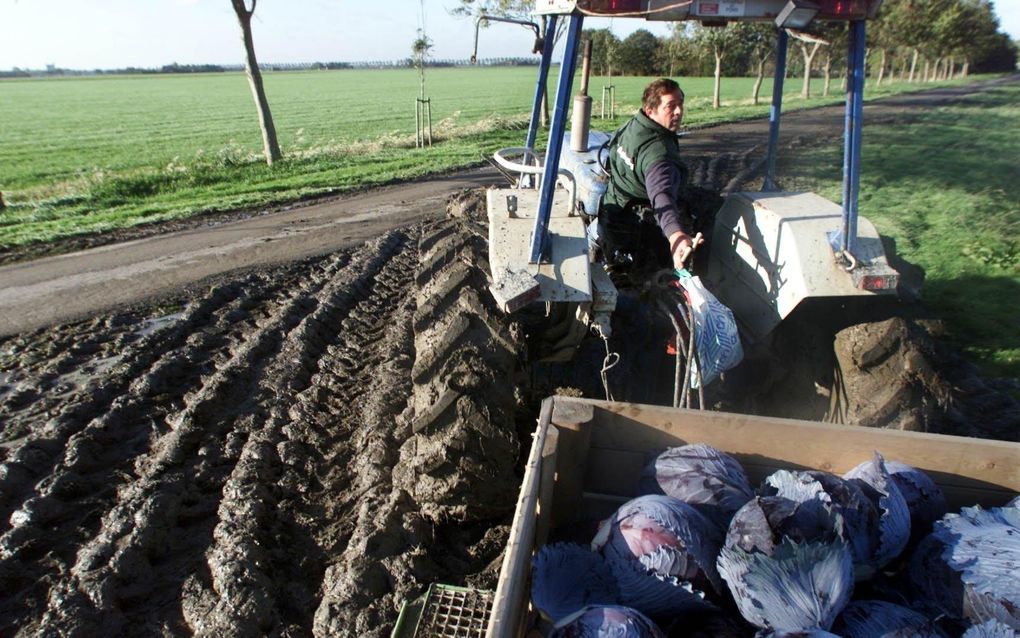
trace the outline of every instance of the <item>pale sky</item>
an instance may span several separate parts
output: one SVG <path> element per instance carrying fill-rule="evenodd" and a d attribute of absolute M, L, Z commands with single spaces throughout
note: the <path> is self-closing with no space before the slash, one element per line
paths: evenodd
<path fill-rule="evenodd" d="M 0 0 L 0 71 L 15 67 L 39 69 L 48 64 L 73 69 L 156 67 L 175 62 L 182 64 L 241 64 L 243 60 L 239 31 L 229 0 Z M 253 26 L 256 51 L 260 63 L 392 60 L 407 57 L 421 22 L 421 0 L 259 0 Z M 457 0 L 424 0 L 425 28 L 434 45 L 434 59 L 461 59 L 471 57 L 475 27 L 469 20 L 452 18 L 447 10 L 458 4 Z M 482 31 L 478 57 L 530 56 L 532 41 L 531 31 L 517 25 L 499 24 Z M 666 34 L 665 23 L 626 19 L 588 19 L 585 28 L 610 28 L 622 38 L 638 28 L 647 28 L 658 35 Z M 1016 39 L 1020 38 L 1020 0 L 993 0 L 1004 31 Z"/>

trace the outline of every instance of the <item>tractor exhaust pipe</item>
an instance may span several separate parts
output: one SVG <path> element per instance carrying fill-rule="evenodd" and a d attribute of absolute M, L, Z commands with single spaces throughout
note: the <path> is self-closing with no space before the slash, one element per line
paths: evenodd
<path fill-rule="evenodd" d="M 590 69 L 592 42 L 587 39 L 584 44 L 583 59 L 580 93 L 574 97 L 572 114 L 571 137 L 571 151 L 582 153 L 588 151 L 588 143 L 592 105 L 592 99 L 588 94 L 588 85 Z"/>

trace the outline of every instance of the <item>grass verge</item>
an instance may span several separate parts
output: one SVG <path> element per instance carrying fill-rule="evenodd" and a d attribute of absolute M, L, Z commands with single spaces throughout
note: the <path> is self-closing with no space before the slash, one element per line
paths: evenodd
<path fill-rule="evenodd" d="M 927 111 L 911 123 L 866 126 L 863 139 L 860 211 L 884 234 L 896 240 L 898 254 L 927 271 L 922 294 L 924 304 L 946 323 L 950 339 L 989 375 L 1020 380 L 1020 182 L 1017 178 L 1017 160 L 1020 154 L 1020 86 L 1010 84 L 973 95 L 956 104 Z M 842 147 L 831 146 L 800 153 L 794 161 L 781 165 L 781 175 L 799 176 L 782 182 L 787 189 L 814 191 L 836 202 L 841 200 Z"/>

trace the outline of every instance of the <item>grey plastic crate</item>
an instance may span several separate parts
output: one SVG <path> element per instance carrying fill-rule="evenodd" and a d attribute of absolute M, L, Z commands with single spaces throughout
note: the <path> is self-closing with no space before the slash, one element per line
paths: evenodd
<path fill-rule="evenodd" d="M 396 625 L 391 635 L 392 638 L 481 638 L 485 636 L 493 600 L 493 592 L 440 584 L 432 584 L 425 595 L 403 605 Z"/>

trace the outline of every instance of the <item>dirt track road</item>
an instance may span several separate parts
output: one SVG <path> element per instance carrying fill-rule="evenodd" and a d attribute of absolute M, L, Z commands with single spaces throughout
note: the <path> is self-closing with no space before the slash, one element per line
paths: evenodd
<path fill-rule="evenodd" d="M 157 298 L 209 277 L 234 270 L 275 265 L 358 245 L 395 228 L 405 227 L 443 211 L 446 197 L 460 189 L 492 184 L 499 176 L 492 170 L 476 170 L 398 186 L 392 186 L 274 214 L 139 239 L 12 265 L 0 269 L 0 336 L 88 316 L 99 311 Z"/>

